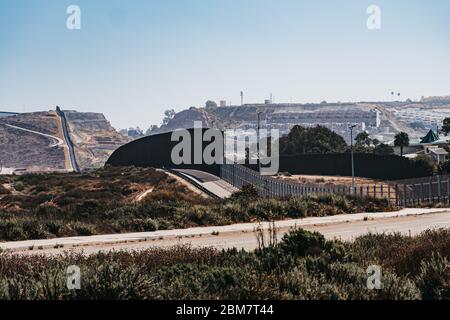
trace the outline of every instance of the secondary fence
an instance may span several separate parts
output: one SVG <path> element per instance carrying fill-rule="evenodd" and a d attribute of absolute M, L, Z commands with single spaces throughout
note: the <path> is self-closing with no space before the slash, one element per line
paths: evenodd
<path fill-rule="evenodd" d="M 438 175 L 432 177 L 412 179 L 397 181 L 396 183 L 399 189 L 398 193 L 399 201 L 404 206 L 410 205 L 434 203 L 443 203 L 450 204 L 450 175 Z"/>
<path fill-rule="evenodd" d="M 236 187 L 241 188 L 245 185 L 253 185 L 261 196 L 273 197 L 299 196 L 332 194 L 345 195 L 351 195 L 363 197 L 384 198 L 391 204 L 402 206 L 442 202 L 450 204 L 450 175 L 398 181 L 392 181 L 376 183 L 358 184 L 354 187 L 343 184 L 337 184 L 301 183 L 289 181 L 285 181 L 268 176 L 262 176 L 257 172 L 241 165 L 233 164 L 223 164 L 220 170 L 221 178 Z"/>

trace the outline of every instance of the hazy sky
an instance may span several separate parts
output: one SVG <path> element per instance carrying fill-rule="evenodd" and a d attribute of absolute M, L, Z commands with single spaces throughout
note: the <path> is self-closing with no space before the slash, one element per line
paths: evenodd
<path fill-rule="evenodd" d="M 450 95 L 450 1 L 446 0 L 340 0 L 114 0 L 0 0 L 0 110 L 21 112 L 53 109 L 56 104 L 71 110 L 103 112 L 116 128 L 140 125 L 144 128 L 161 122 L 163 111 L 169 108 L 180 110 L 190 106 L 201 106 L 207 99 L 239 102 L 239 91 L 244 90 L 247 102 L 261 102 L 273 93 L 276 102 L 318 102 L 323 101 L 388 100 L 392 90 L 402 92 L 402 99 L 433 95 Z M 66 9 L 71 3 L 81 7 L 81 30 L 68 30 L 66 26 Z M 372 3 L 381 7 L 381 31 L 368 30 L 366 9 Z"/>

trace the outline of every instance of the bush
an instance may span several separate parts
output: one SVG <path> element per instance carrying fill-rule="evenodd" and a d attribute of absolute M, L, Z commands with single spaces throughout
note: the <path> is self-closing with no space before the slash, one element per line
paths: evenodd
<path fill-rule="evenodd" d="M 77 299 L 121 300 L 126 300 L 145 299 L 153 285 L 153 281 L 149 274 L 143 272 L 137 267 L 129 265 L 125 267 L 118 263 L 107 261 L 94 269 L 90 268 L 82 271 L 83 277 L 83 284 L 80 292 L 77 292 Z"/>
<path fill-rule="evenodd" d="M 419 274 L 416 281 L 417 285 L 422 293 L 422 298 L 426 300 L 450 300 L 450 264 L 446 257 L 443 257 L 439 254 L 434 254 L 434 252 L 430 260 L 422 261 Z"/>
<path fill-rule="evenodd" d="M 84 236 L 89 236 L 94 235 L 96 234 L 95 227 L 84 223 L 77 222 L 72 225 L 72 229 L 76 232 L 77 235 Z"/>
<path fill-rule="evenodd" d="M 14 183 L 14 188 L 15 190 L 20 192 L 24 190 L 24 183 L 20 181 L 16 181 L 18 182 Z"/>
<path fill-rule="evenodd" d="M 23 229 L 21 224 L 18 221 L 12 220 L 8 221 L 0 221 L 0 238 L 5 240 L 6 241 L 15 241 L 26 240 L 27 236 Z"/>
<path fill-rule="evenodd" d="M 249 200 L 258 198 L 258 192 L 256 188 L 252 185 L 247 185 L 249 184 L 242 186 L 241 190 L 234 193 L 233 192 L 232 199 L 243 200 Z"/>
<path fill-rule="evenodd" d="M 5 187 L 1 184 L 0 185 L 0 195 L 4 195 L 11 194 L 11 191 Z"/>
<path fill-rule="evenodd" d="M 280 247 L 285 253 L 302 257 L 308 255 L 317 255 L 321 254 L 325 247 L 326 241 L 323 235 L 317 232 L 310 232 L 302 229 L 298 229 L 290 232 L 283 237 Z"/>
<path fill-rule="evenodd" d="M 158 222 L 152 219 L 146 219 L 144 225 L 144 231 L 148 232 L 152 232 L 158 230 Z"/>

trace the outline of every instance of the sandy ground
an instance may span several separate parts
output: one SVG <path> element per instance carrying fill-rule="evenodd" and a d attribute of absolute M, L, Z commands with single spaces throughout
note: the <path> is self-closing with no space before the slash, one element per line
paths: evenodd
<path fill-rule="evenodd" d="M 136 197 L 136 202 L 140 202 L 149 194 L 153 192 L 154 188 L 153 187 L 143 192 Z"/>
<path fill-rule="evenodd" d="M 307 183 L 326 184 L 337 184 L 351 186 L 352 184 L 352 177 L 329 176 L 315 175 L 293 175 L 291 176 L 277 176 L 278 179 L 290 181 L 295 182 Z M 382 184 L 383 181 L 364 178 L 355 177 L 355 184 L 360 185 L 365 185 Z"/>
<path fill-rule="evenodd" d="M 395 188 L 384 181 L 365 178 L 355 177 L 356 193 L 373 197 L 387 198 L 389 192 L 389 197 L 392 202 L 396 200 Z M 340 187 L 344 186 L 351 189 L 352 183 L 352 178 L 350 177 L 329 176 L 313 175 L 299 175 L 285 176 L 281 175 L 276 178 L 281 180 L 304 184 L 317 184 L 324 187 L 340 186 Z"/>

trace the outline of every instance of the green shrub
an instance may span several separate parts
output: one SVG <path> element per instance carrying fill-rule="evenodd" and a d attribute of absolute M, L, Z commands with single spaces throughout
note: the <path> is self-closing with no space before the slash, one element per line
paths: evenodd
<path fill-rule="evenodd" d="M 13 241 L 26 240 L 27 236 L 25 232 L 22 227 L 21 223 L 15 220 L 10 220 L 8 221 L 0 221 L 0 235 L 1 239 L 3 239 L 7 241 Z"/>
<path fill-rule="evenodd" d="M 0 195 L 4 195 L 11 194 L 11 191 L 5 187 L 2 185 L 4 184 L 0 184 Z"/>
<path fill-rule="evenodd" d="M 91 225 L 83 223 L 77 222 L 72 225 L 72 229 L 76 232 L 77 235 L 84 236 L 90 236 L 96 234 L 95 227 Z"/>
<path fill-rule="evenodd" d="M 428 300 L 450 300 L 450 264 L 446 257 L 443 257 L 439 254 L 433 254 L 431 259 L 426 261 L 421 262 L 420 272 L 416 280 L 417 285 L 422 293 L 422 298 Z"/>
<path fill-rule="evenodd" d="M 323 235 L 317 232 L 311 232 L 301 229 L 296 229 L 298 230 L 293 230 L 284 236 L 280 244 L 280 248 L 286 253 L 298 256 L 315 255 L 322 253 L 325 248 L 326 241 Z"/>
<path fill-rule="evenodd" d="M 79 292 L 76 292 L 76 299 L 118 300 L 143 299 L 147 298 L 148 293 L 152 287 L 153 281 L 149 274 L 143 273 L 138 267 L 132 266 L 124 266 L 118 263 L 108 261 L 100 264 L 97 268 L 85 268 L 82 270 L 83 278 L 83 283 Z"/>
<path fill-rule="evenodd" d="M 149 218 L 150 219 L 146 219 L 144 223 L 144 231 L 148 232 L 152 232 L 158 230 L 158 222 L 153 219 Z"/>
<path fill-rule="evenodd" d="M 14 183 L 14 188 L 15 190 L 20 192 L 24 190 L 24 183 L 20 181 L 18 181 Z"/>
<path fill-rule="evenodd" d="M 242 188 L 238 191 L 232 194 L 232 199 L 237 200 L 242 200 L 244 201 L 258 198 L 258 192 L 256 188 L 252 185 L 248 184 L 243 186 L 242 187 Z"/>
<path fill-rule="evenodd" d="M 46 222 L 45 226 L 48 231 L 49 232 L 55 235 L 59 235 L 61 229 L 63 224 L 61 222 L 57 221 L 48 221 L 50 222 Z"/>

